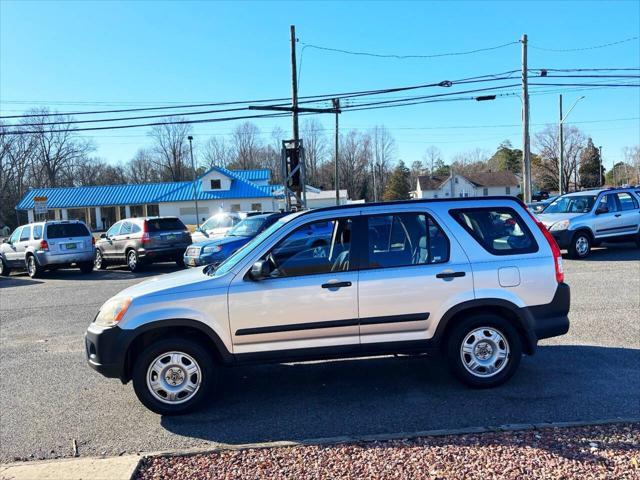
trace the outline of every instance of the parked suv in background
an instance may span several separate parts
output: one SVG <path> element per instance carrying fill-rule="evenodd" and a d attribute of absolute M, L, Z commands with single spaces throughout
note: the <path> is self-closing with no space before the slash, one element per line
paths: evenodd
<path fill-rule="evenodd" d="M 572 258 L 585 258 L 589 255 L 592 246 L 598 246 L 601 242 L 634 241 L 640 246 L 640 197 L 630 188 L 628 189 L 603 189 L 584 191 L 567 194 L 557 198 L 537 216 L 549 230 L 561 248 L 566 248 Z"/>
<path fill-rule="evenodd" d="M 30 277 L 34 278 L 39 276 L 44 270 L 50 270 L 73 265 L 77 265 L 83 273 L 90 273 L 93 269 L 94 247 L 95 239 L 85 224 L 80 221 L 45 221 L 21 226 L 15 229 L 10 238 L 0 245 L 0 275 L 9 275 L 13 268 L 26 269 Z"/>
<path fill-rule="evenodd" d="M 105 302 L 84 336 L 89 365 L 106 376 L 131 381 L 140 402 L 159 414 L 178 414 L 193 408 L 211 393 L 221 365 L 443 351 L 454 374 L 467 385 L 478 388 L 496 387 L 514 375 L 523 353 L 534 354 L 538 340 L 568 332 L 569 288 L 564 282 L 561 253 L 551 234 L 528 212 L 525 205 L 513 197 L 484 197 L 349 205 L 298 212 L 281 218 L 219 265 L 191 269 L 134 285 Z M 327 228 L 331 233 L 321 253 L 313 241 L 300 242 L 300 236 L 324 239 Z"/>
<path fill-rule="evenodd" d="M 175 261 L 179 266 L 183 266 L 183 253 L 185 249 L 191 242 L 191 237 L 187 228 L 181 220 L 176 217 L 149 217 L 145 218 L 131 218 L 120 221 L 111 226 L 107 232 L 103 234 L 96 244 L 95 255 L 95 268 L 105 269 L 108 264 L 126 264 L 132 272 L 140 270 L 143 265 L 158 261 Z"/>

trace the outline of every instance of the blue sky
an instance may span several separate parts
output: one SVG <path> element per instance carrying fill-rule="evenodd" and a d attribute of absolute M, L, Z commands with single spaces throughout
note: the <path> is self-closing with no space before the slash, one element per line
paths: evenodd
<path fill-rule="evenodd" d="M 529 67 L 534 68 L 640 67 L 640 41 L 636 40 L 605 48 L 570 52 L 550 52 L 533 48 L 573 49 L 603 44 L 640 35 L 640 1 L 604 2 L 408 2 L 297 3 L 147 2 L 20 2 L 0 0 L 0 105 L 3 115 L 18 114 L 38 104 L 63 111 L 284 97 L 290 95 L 289 24 L 295 24 L 300 42 L 342 49 L 409 55 L 463 51 L 504 44 L 529 34 Z M 342 114 L 341 128 L 367 128 L 380 123 L 388 127 L 397 141 L 399 157 L 408 162 L 421 158 L 425 149 L 433 144 L 443 151 L 448 161 L 454 154 L 476 148 L 492 150 L 505 138 L 520 147 L 520 98 L 516 95 L 489 102 L 451 102 Z M 495 73 L 520 68 L 520 45 L 465 56 L 398 60 L 343 55 L 306 48 L 303 53 L 299 95 L 395 87 Z M 587 95 L 571 113 L 570 119 L 603 147 L 606 165 L 621 159 L 622 147 L 640 144 L 640 88 L 603 89 L 565 90 L 565 109 L 580 95 Z M 144 128 L 88 133 L 96 144 L 98 155 L 114 162 L 129 160 L 138 148 L 150 143 Z M 557 120 L 557 92 L 531 96 L 532 133 Z M 227 123 L 195 126 L 196 142 L 201 144 L 211 135 L 228 136 L 235 124 Z M 290 131 L 290 119 L 256 121 L 267 141 L 275 124 Z M 331 135 L 333 119 L 322 115 L 320 119 Z"/>

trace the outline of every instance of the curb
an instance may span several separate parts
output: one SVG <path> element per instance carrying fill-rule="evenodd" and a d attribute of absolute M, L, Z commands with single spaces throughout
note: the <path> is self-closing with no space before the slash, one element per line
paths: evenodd
<path fill-rule="evenodd" d="M 158 451 L 120 457 L 88 457 L 0 464 L 0 480 L 25 480 L 35 478 L 77 480 L 90 478 L 94 480 L 102 478 L 125 480 L 134 480 L 145 459 L 160 457 L 190 456 L 208 454 L 231 450 L 236 451 L 252 449 L 334 445 L 340 444 L 377 442 L 425 437 L 435 437 L 496 432 L 508 432 L 605 425 L 624 423 L 640 423 L 640 417 L 617 417 L 609 419 L 590 421 L 553 422 L 506 424 L 494 426 L 430 430 L 384 434 L 327 437 L 295 441 L 280 441 L 240 444 L 229 444 L 219 443 L 212 447 L 197 447 L 178 450 Z M 99 477 L 100 473 L 107 477 Z M 117 471 L 118 475 L 111 474 Z"/>

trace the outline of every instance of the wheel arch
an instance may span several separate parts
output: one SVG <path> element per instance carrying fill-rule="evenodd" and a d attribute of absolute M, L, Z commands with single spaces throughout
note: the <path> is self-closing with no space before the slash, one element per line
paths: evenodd
<path fill-rule="evenodd" d="M 522 348 L 525 353 L 530 355 L 535 352 L 537 341 L 536 337 L 525 309 L 520 308 L 516 305 L 506 300 L 495 298 L 488 299 L 477 299 L 461 303 L 453 307 L 444 314 L 439 323 L 433 338 L 440 347 L 444 347 L 451 332 L 461 319 L 474 315 L 485 314 L 497 315 L 507 320 L 513 325 L 520 337 L 522 344 Z"/>
<path fill-rule="evenodd" d="M 120 378 L 124 384 L 131 379 L 133 365 L 138 355 L 148 346 L 160 339 L 176 336 L 193 340 L 209 350 L 217 363 L 225 365 L 233 363 L 234 357 L 227 349 L 223 342 L 213 329 L 199 321 L 190 319 L 179 318 L 162 320 L 142 325 L 131 331 L 130 337 L 123 347 L 125 351 Z"/>

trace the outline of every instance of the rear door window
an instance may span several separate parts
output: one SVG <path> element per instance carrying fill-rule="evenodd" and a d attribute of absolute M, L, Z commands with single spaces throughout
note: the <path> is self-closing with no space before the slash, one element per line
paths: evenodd
<path fill-rule="evenodd" d="M 24 226 L 20 235 L 20 241 L 28 241 L 30 237 L 31 231 L 31 227 L 29 226 Z"/>
<path fill-rule="evenodd" d="M 82 237 L 91 236 L 86 226 L 81 223 L 66 223 L 64 224 L 47 224 L 46 229 L 47 239 L 53 239 L 75 237 Z"/>
<path fill-rule="evenodd" d="M 132 225 L 130 222 L 124 222 L 121 227 L 119 234 L 120 235 L 124 235 L 129 234 L 131 233 Z"/>
<path fill-rule="evenodd" d="M 187 229 L 183 222 L 177 218 L 157 218 L 146 220 L 147 228 L 147 232 L 172 231 L 183 231 Z"/>
<path fill-rule="evenodd" d="M 41 225 L 35 225 L 33 229 L 33 238 L 34 240 L 38 240 L 42 238 L 43 226 Z"/>
<path fill-rule="evenodd" d="M 538 252 L 538 246 L 533 235 L 523 220 L 513 209 L 507 207 L 457 209 L 449 211 L 452 217 L 486 250 L 494 255 L 511 255 Z"/>

